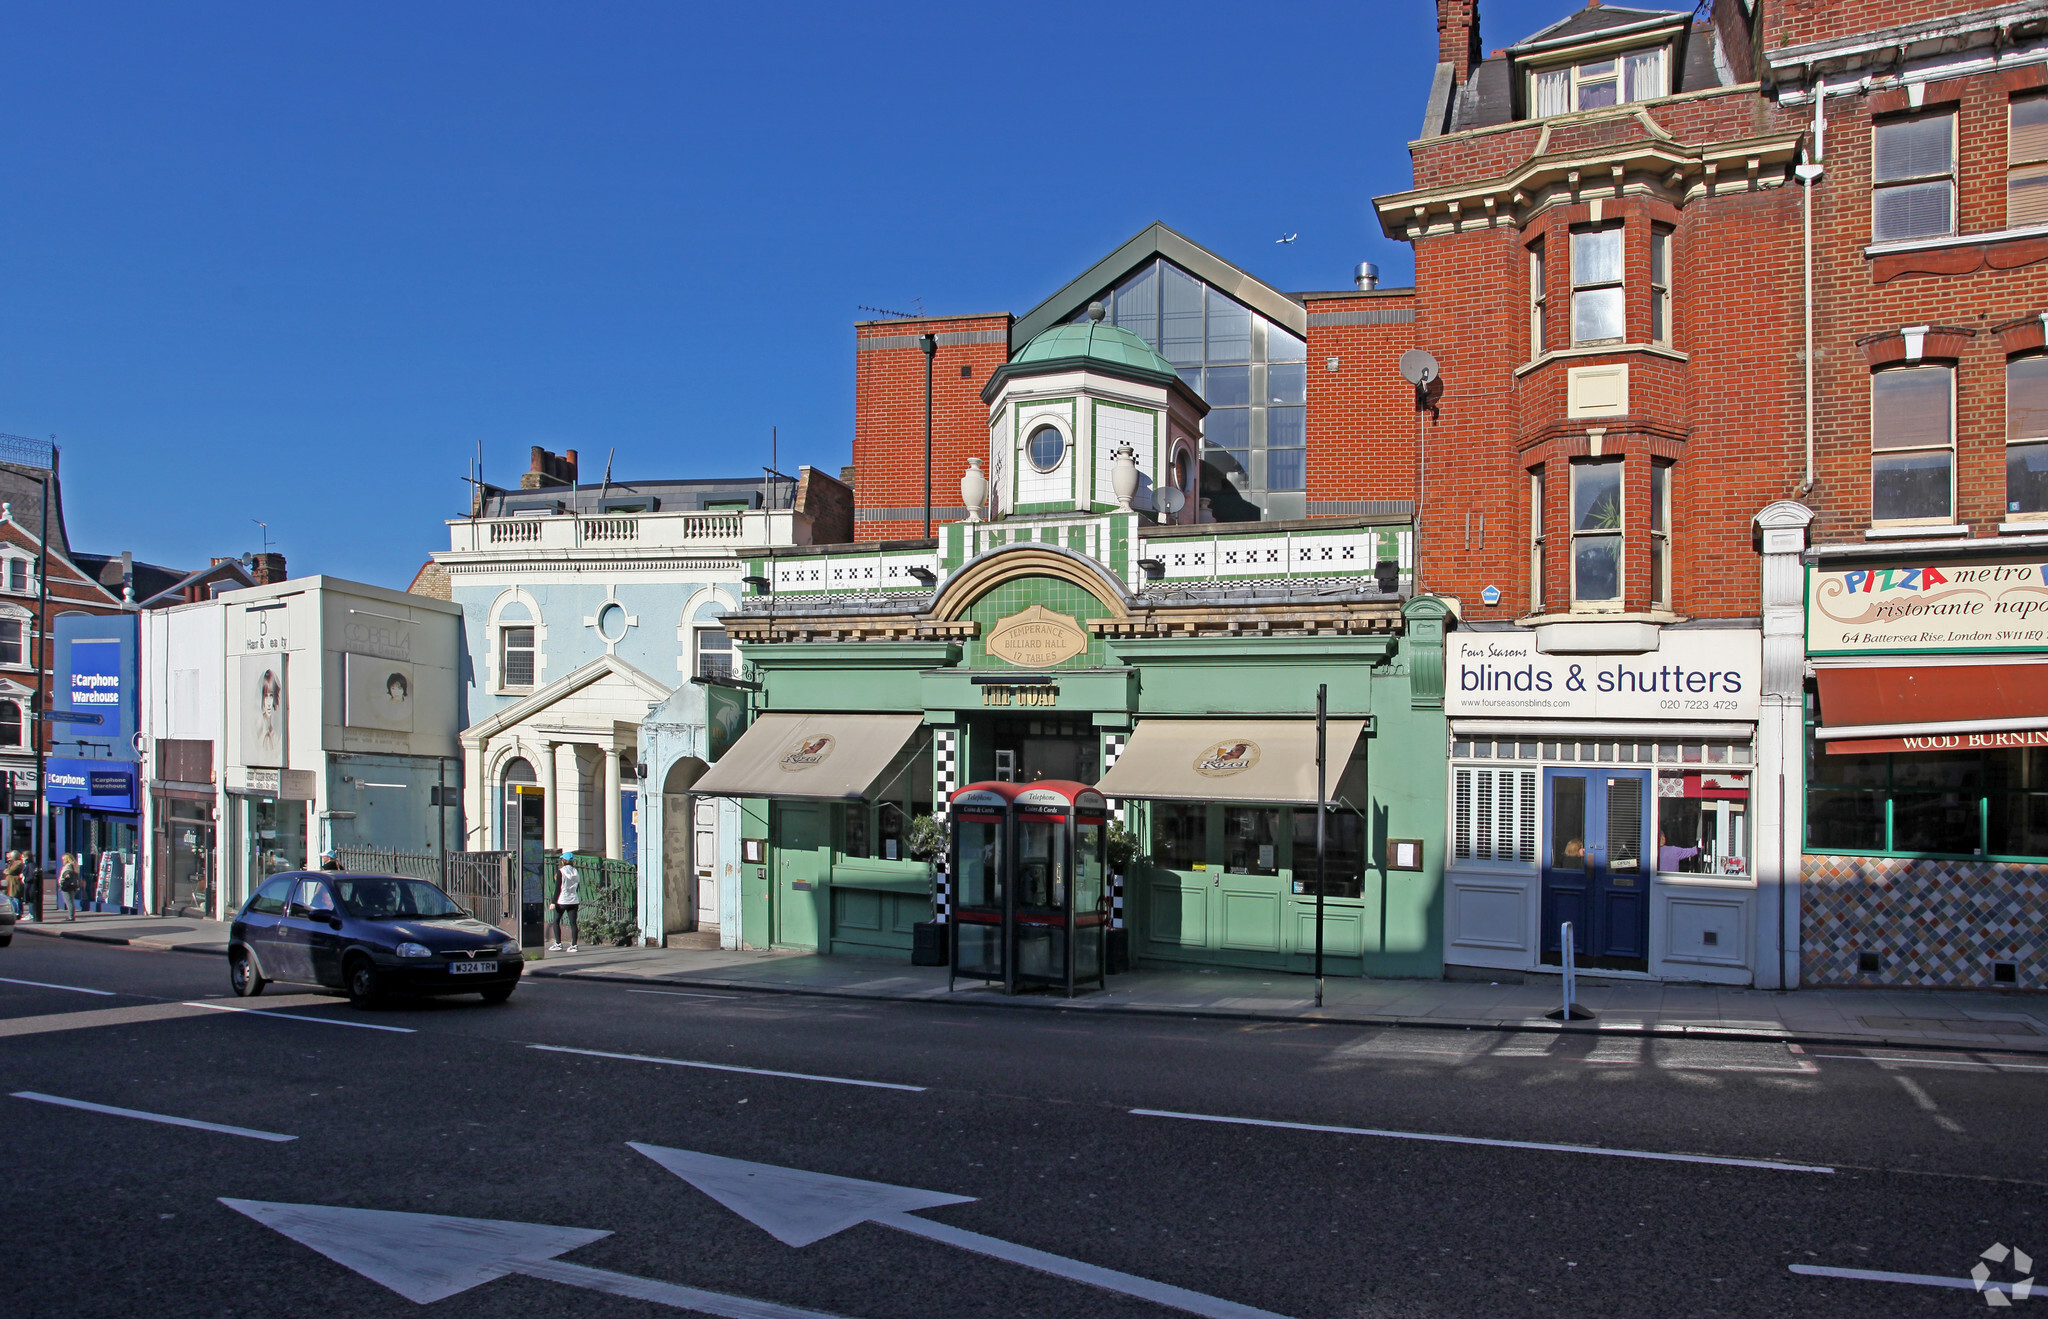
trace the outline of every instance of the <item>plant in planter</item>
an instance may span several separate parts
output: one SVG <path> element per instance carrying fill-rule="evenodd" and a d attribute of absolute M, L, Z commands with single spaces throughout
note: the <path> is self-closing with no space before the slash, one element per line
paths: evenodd
<path fill-rule="evenodd" d="M 1119 875 L 1128 875 L 1130 867 L 1137 858 L 1140 850 L 1138 837 L 1121 820 L 1112 818 L 1107 829 L 1106 853 L 1111 873 Z"/>
<path fill-rule="evenodd" d="M 931 814 L 913 817 L 906 835 L 906 845 L 911 857 L 928 863 L 927 881 L 928 897 L 936 916 L 939 898 L 938 874 L 950 851 L 950 831 L 946 824 Z M 919 922 L 914 931 L 913 965 L 944 965 L 947 960 L 944 926 L 935 921 Z"/>
<path fill-rule="evenodd" d="M 607 907 L 597 906 L 584 915 L 579 933 L 581 942 L 598 947 L 622 947 L 634 945 L 641 936 L 640 927 L 620 912 Z"/>

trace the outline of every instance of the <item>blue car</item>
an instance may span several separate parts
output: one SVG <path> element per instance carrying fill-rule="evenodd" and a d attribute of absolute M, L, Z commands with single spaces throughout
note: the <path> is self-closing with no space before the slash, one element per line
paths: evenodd
<path fill-rule="evenodd" d="M 240 997 L 256 996 L 272 981 L 306 983 L 345 990 L 354 1006 L 368 1008 L 390 993 L 440 995 L 479 992 L 487 1003 L 505 1003 L 518 983 L 524 962 L 518 940 L 473 917 L 432 882 L 391 875 L 336 872 L 295 872 L 271 876 L 254 893 L 233 921 L 228 954 L 232 989 Z"/>

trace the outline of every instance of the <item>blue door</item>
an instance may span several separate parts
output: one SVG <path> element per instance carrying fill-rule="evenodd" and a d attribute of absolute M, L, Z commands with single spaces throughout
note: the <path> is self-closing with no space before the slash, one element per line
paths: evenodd
<path fill-rule="evenodd" d="M 1649 892 L 1648 844 L 1650 773 L 1646 770 L 1588 768 L 1546 770 L 1546 847 L 1542 877 L 1542 961 L 1556 965 L 1562 958 L 1561 926 L 1569 920 L 1574 928 L 1575 960 L 1583 967 L 1647 971 Z"/>

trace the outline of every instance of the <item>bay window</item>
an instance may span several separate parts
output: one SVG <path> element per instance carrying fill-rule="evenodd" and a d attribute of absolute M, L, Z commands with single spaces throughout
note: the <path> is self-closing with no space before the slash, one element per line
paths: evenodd
<path fill-rule="evenodd" d="M 1667 229 L 1657 228 L 1652 230 L 1650 251 L 1651 321 L 1652 342 L 1669 345 L 1672 339 L 1672 232 Z"/>
<path fill-rule="evenodd" d="M 1871 399 L 1872 473 L 1872 517 L 1875 522 L 1947 522 L 1953 509 L 1953 410 L 1954 370 L 1948 366 L 1916 366 L 1881 371 L 1872 376 Z"/>
<path fill-rule="evenodd" d="M 1615 459 L 1574 462 L 1571 466 L 1571 563 L 1573 603 L 1618 606 L 1622 600 L 1623 568 L 1623 460 Z"/>
<path fill-rule="evenodd" d="M 1621 225 L 1573 232 L 1571 236 L 1572 338 L 1574 344 L 1622 340 L 1626 334 L 1626 313 L 1624 289 L 1624 234 Z"/>
<path fill-rule="evenodd" d="M 1545 322 L 1546 296 L 1544 247 L 1539 239 L 1529 247 L 1529 306 L 1530 356 L 1532 360 L 1542 355 L 1546 350 Z"/>
<path fill-rule="evenodd" d="M 1541 611 L 1545 597 L 1545 522 L 1544 499 L 1545 480 L 1542 468 L 1530 471 L 1530 493 L 1529 598 L 1531 611 Z"/>
<path fill-rule="evenodd" d="M 1651 466 L 1650 525 L 1650 582 L 1652 603 L 1669 606 L 1671 600 L 1670 561 L 1670 537 L 1671 517 L 1670 506 L 1671 464 L 1664 462 L 1653 462 Z"/>

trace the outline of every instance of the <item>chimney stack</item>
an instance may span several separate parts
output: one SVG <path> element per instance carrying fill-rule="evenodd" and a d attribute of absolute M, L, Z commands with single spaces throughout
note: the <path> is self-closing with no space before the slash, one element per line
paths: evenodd
<path fill-rule="evenodd" d="M 1473 69 L 1481 58 L 1480 30 L 1477 0 L 1437 0 L 1439 39 L 1439 62 L 1452 65 L 1454 84 L 1461 87 L 1467 82 Z"/>
<path fill-rule="evenodd" d="M 1356 287 L 1361 291 L 1375 291 L 1379 280 L 1379 269 L 1376 264 L 1368 261 L 1359 263 L 1355 272 Z"/>
<path fill-rule="evenodd" d="M 287 579 L 285 555 L 275 552 L 254 553 L 250 557 L 250 572 L 255 584 L 262 585 L 281 583 Z"/>
<path fill-rule="evenodd" d="M 521 477 L 520 486 L 521 490 L 534 490 L 573 484 L 577 479 L 577 450 L 569 449 L 559 457 L 540 446 L 532 446 L 530 452 L 530 470 Z"/>

